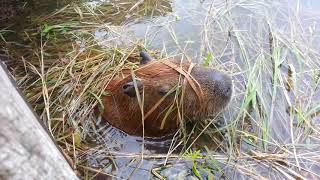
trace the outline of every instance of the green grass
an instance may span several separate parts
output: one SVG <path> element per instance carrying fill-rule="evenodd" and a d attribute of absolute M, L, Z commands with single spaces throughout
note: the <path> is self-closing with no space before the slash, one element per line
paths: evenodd
<path fill-rule="evenodd" d="M 97 105 L 101 111 L 103 107 L 101 97 L 108 95 L 104 89 L 106 84 L 123 69 L 136 69 L 138 64 L 138 53 L 153 36 L 146 36 L 144 41 L 128 39 L 130 46 L 122 47 L 111 45 L 104 47 L 100 45 L 94 34 L 96 29 L 104 29 L 111 33 L 114 27 L 132 19 L 149 18 L 171 13 L 172 9 L 165 1 L 146 1 L 141 4 L 129 1 L 93 6 L 83 3 L 72 3 L 49 15 L 37 17 L 19 35 L 32 46 L 26 49 L 9 47 L 12 30 L 4 29 L 0 31 L 1 44 L 9 48 L 8 56 L 16 60 L 5 62 L 29 101 L 59 145 L 63 150 L 74 168 L 83 179 L 90 179 L 99 173 L 110 175 L 109 171 L 103 169 L 117 168 L 114 160 L 121 157 L 138 161 L 142 158 L 148 160 L 153 159 L 164 160 L 163 164 L 150 170 L 153 175 L 161 179 L 167 178 L 163 175 L 166 170 L 176 167 L 172 162 L 191 161 L 190 171 L 192 175 L 200 179 L 213 176 L 231 179 L 237 177 L 259 179 L 307 179 L 320 177 L 318 157 L 320 127 L 313 121 L 320 116 L 320 97 L 319 93 L 320 75 L 320 56 L 316 43 L 319 39 L 319 33 L 315 26 L 303 27 L 296 8 L 287 8 L 280 3 L 271 1 L 246 0 L 244 1 L 216 1 L 212 4 L 207 2 L 202 11 L 190 11 L 190 17 L 175 17 L 174 22 L 183 19 L 201 28 L 199 43 L 200 64 L 210 67 L 223 69 L 232 76 L 234 83 L 234 93 L 232 101 L 227 109 L 213 119 L 204 119 L 193 126 L 182 129 L 183 138 L 173 138 L 169 153 L 163 154 L 133 153 L 113 152 L 108 146 L 100 142 L 102 138 L 93 120 L 96 119 L 94 110 Z M 184 44 L 179 34 L 169 23 L 165 28 L 177 52 L 184 60 L 188 59 L 188 43 Z M 97 158 L 101 156 L 102 149 L 109 162 L 92 168 L 86 160 L 88 153 Z M 164 57 L 169 55 L 169 47 L 165 45 L 156 52 L 152 51 L 154 57 Z M 184 145 L 184 150 L 179 155 L 172 152 L 179 145 Z M 206 18 L 200 20 L 191 18 L 199 14 Z M 217 121 L 222 122 L 221 126 L 215 125 Z M 143 96 L 139 103 L 143 107 Z"/>

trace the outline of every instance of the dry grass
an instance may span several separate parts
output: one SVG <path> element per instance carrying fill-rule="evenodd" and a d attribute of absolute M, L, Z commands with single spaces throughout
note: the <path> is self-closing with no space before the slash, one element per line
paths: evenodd
<path fill-rule="evenodd" d="M 177 17 L 163 26 L 169 37 L 171 44 L 164 43 L 159 56 L 167 56 L 169 47 L 175 46 L 175 54 L 179 53 L 183 58 L 187 58 L 188 49 L 195 47 L 190 42 L 182 41 L 179 32 L 171 25 L 180 20 L 189 22 L 199 28 L 201 35 L 198 52 L 198 59 L 204 59 L 203 63 L 209 66 L 223 68 L 232 75 L 234 82 L 234 97 L 228 108 L 223 114 L 222 125 L 215 125 L 216 119 L 207 119 L 193 127 L 189 137 L 173 139 L 168 153 L 155 155 L 145 153 L 143 159 L 155 159 L 162 164 L 152 170 L 152 174 L 159 178 L 165 178 L 166 172 L 172 168 L 178 168 L 181 160 L 191 160 L 190 172 L 197 177 L 225 177 L 229 179 L 241 178 L 266 179 L 320 179 L 319 149 L 320 79 L 320 59 L 318 46 L 319 34 L 316 25 L 302 26 L 312 20 L 319 23 L 319 17 L 301 18 L 298 4 L 292 8 L 288 8 L 285 4 L 272 1 L 245 0 L 247 1 L 219 1 L 207 2 L 199 9 L 186 10 L 183 18 Z M 155 17 L 173 11 L 166 1 L 150 1 L 122 2 L 95 5 L 76 3 L 71 4 L 47 16 L 34 19 L 32 25 L 19 34 L 31 45 L 25 50 L 8 48 L 6 52 L 14 61 L 6 61 L 10 69 L 27 98 L 67 156 L 69 161 L 82 178 L 90 179 L 100 173 L 110 175 L 111 170 L 117 170 L 117 159 L 128 159 L 137 161 L 136 167 L 140 167 L 141 153 L 125 153 L 114 151 L 105 139 L 106 128 L 95 125 L 95 107 L 103 108 L 99 99 L 105 95 L 104 86 L 120 71 L 125 68 L 131 69 L 137 67 L 137 52 L 154 39 L 154 31 L 148 31 L 143 43 L 129 38 L 130 45 L 124 47 L 110 42 L 108 46 L 101 46 L 101 42 L 95 38 L 95 29 L 101 29 L 115 33 L 113 25 L 120 25 L 124 22 L 138 21 L 142 17 Z M 10 44 L 6 38 L 11 31 L 1 30 L 1 36 L 6 45 Z M 180 155 L 172 153 L 179 145 L 185 145 Z M 88 157 L 94 157 L 98 162 L 95 166 L 88 164 Z M 218 145 L 210 148 L 211 143 Z M 33 27 L 42 27 L 41 31 Z M 197 151 L 197 147 L 203 151 Z"/>

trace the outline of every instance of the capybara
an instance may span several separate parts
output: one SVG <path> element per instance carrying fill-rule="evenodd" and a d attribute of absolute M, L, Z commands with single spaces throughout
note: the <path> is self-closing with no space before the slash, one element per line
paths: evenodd
<path fill-rule="evenodd" d="M 122 72 L 122 76 L 116 77 L 108 83 L 106 90 L 109 95 L 103 98 L 104 109 L 103 116 L 110 124 L 131 135 L 142 136 L 144 131 L 144 136 L 151 137 L 159 137 L 174 133 L 179 127 L 181 120 L 187 121 L 198 120 L 202 118 L 207 118 L 217 114 L 227 105 L 231 98 L 232 94 L 232 80 L 228 75 L 213 69 L 202 67 L 193 63 L 180 63 L 171 59 L 167 59 L 156 61 L 152 60 L 148 54 L 143 51 L 139 54 L 142 58 L 139 68 L 133 71 Z"/>

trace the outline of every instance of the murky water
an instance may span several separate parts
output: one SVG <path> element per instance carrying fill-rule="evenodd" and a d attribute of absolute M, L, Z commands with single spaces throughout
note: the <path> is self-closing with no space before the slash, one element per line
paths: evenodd
<path fill-rule="evenodd" d="M 259 80 L 265 82 L 260 88 L 261 96 L 268 96 L 259 105 L 266 107 L 274 103 L 277 110 L 273 112 L 266 108 L 260 112 L 247 110 L 250 115 L 258 119 L 262 116 L 268 116 L 270 120 L 268 125 L 271 129 L 271 136 L 277 141 L 285 143 L 290 142 L 291 137 L 289 123 L 283 120 L 292 118 L 288 112 L 295 100 L 302 90 L 316 100 L 311 103 L 319 103 L 320 97 L 320 90 L 313 90 L 310 85 L 314 78 L 306 74 L 295 83 L 301 84 L 298 89 L 292 89 L 290 83 L 292 78 L 292 68 L 301 73 L 301 66 L 306 66 L 302 71 L 311 71 L 316 67 L 320 67 L 320 62 L 307 60 L 312 65 L 308 66 L 298 63 L 297 56 L 292 52 L 281 51 L 280 53 L 290 53 L 285 58 L 292 57 L 293 58 L 285 61 L 280 58 L 282 62 L 279 74 L 288 78 L 286 94 L 278 87 L 276 99 L 272 99 L 271 95 L 274 90 L 272 84 L 272 59 L 266 56 L 259 58 L 261 51 L 270 52 L 270 29 L 277 38 L 284 42 L 297 40 L 297 44 L 304 42 L 306 51 L 311 47 L 316 50 L 320 50 L 320 34 L 319 30 L 320 4 L 318 0 L 289 1 L 276 2 L 267 0 L 259 2 L 247 0 L 239 1 L 205 0 L 163 0 L 155 1 L 143 1 L 149 7 L 135 13 L 126 13 L 127 8 L 120 9 L 119 18 L 115 20 L 106 22 L 105 26 L 97 27 L 93 34 L 101 46 L 110 46 L 127 47 L 142 39 L 148 49 L 154 49 L 168 55 L 181 54 L 189 57 L 195 62 L 202 63 L 210 53 L 213 57 L 210 65 L 227 71 L 232 75 L 235 86 L 235 96 L 228 109 L 224 112 L 223 116 L 226 121 L 236 119 L 248 85 L 245 73 L 253 68 L 256 61 L 270 60 L 270 66 L 264 67 L 265 71 L 260 73 Z M 143 139 L 139 137 L 130 136 L 114 128 L 98 119 L 97 124 L 98 130 L 95 137 L 99 145 L 87 158 L 93 167 L 103 168 L 105 173 L 110 173 L 125 179 L 144 179 L 155 178 L 149 171 L 164 163 L 165 158 L 157 158 L 156 155 L 164 155 L 179 142 L 172 142 L 170 137 L 159 139 Z M 160 173 L 169 179 L 180 178 L 196 178 L 192 171 L 192 163 L 173 160 L 168 159 L 168 164 L 179 164 Z M 92 0 L 80 2 L 92 7 L 104 6 L 109 4 L 118 7 L 130 6 L 135 3 L 124 1 L 116 1 Z M 42 8 L 37 8 L 33 13 L 37 15 L 49 12 L 65 4 L 51 3 L 43 1 L 47 3 L 40 3 Z M 143 143 L 145 159 L 142 164 L 140 156 Z M 118 157 L 106 157 L 106 152 L 119 155 Z M 312 107 L 307 100 L 301 104 Z M 244 149 L 252 149 L 249 145 L 242 145 Z M 293 31 L 297 31 L 304 36 L 294 37 L 297 33 Z M 248 124 L 255 124 L 249 117 Z M 96 177 L 102 178 L 106 177 L 101 174 Z M 111 162 L 115 167 L 108 166 Z M 204 173 L 205 178 L 210 176 Z M 209 147 L 211 142 L 205 144 Z M 264 133 L 256 129 L 258 133 Z"/>
<path fill-rule="evenodd" d="M 260 53 L 251 48 L 255 47 L 266 52 L 270 51 L 268 25 L 281 37 L 290 39 L 291 31 L 296 28 L 304 34 L 302 42 L 311 37 L 310 28 L 314 27 L 315 33 L 319 33 L 319 18 L 320 2 L 315 0 L 305 1 L 291 1 L 263 3 L 256 3 L 256 1 L 240 1 L 236 3 L 225 1 L 215 1 L 175 0 L 170 3 L 168 9 L 173 10 L 163 16 L 153 17 L 143 17 L 129 21 L 116 29 L 120 34 L 124 35 L 124 41 L 118 44 L 120 46 L 127 46 L 139 39 L 144 39 L 146 47 L 153 49 L 160 49 L 164 53 L 173 54 L 182 53 L 192 58 L 194 62 L 202 63 L 209 52 L 215 56 L 216 64 L 222 65 L 222 68 L 232 73 L 237 72 L 231 64 L 234 62 L 240 65 L 240 69 L 246 69 L 253 65 Z M 269 125 L 271 127 L 273 136 L 277 141 L 286 142 L 290 141 L 289 123 L 283 121 L 282 119 L 290 119 L 290 115 L 284 112 L 289 108 L 284 95 L 279 89 L 276 105 L 277 111 L 275 111 Z M 96 34 L 97 39 L 102 45 L 106 46 L 113 41 L 113 34 L 107 31 L 101 29 L 97 29 Z M 238 112 L 231 110 L 239 107 L 243 96 L 235 97 L 224 117 L 227 119 L 234 119 Z M 271 92 L 272 82 L 269 78 L 273 72 L 266 72 L 261 80 L 267 82 L 264 86 L 262 92 L 266 95 Z M 291 65 L 298 69 L 297 59 L 292 55 L 292 60 L 282 66 L 281 73 L 286 77 Z M 246 83 L 242 76 L 233 76 L 236 86 L 236 94 L 241 94 L 243 86 Z M 249 41 L 244 40 L 245 43 L 253 43 L 247 46 L 240 47 L 235 36 L 251 39 Z M 316 49 L 319 49 L 319 36 L 316 35 L 310 45 Z M 137 145 L 130 145 L 137 148 L 138 152 L 141 145 L 138 139 L 132 139 Z M 241 56 L 240 48 L 248 48 L 246 57 Z M 300 21 L 293 26 L 291 18 L 296 15 Z M 295 92 L 288 90 L 287 93 L 294 102 Z M 272 98 L 265 98 L 265 105 L 272 104 Z M 188 171 L 188 166 L 186 165 L 184 170 L 178 170 L 181 172 Z M 140 172 L 136 175 L 131 177 L 139 179 Z M 320 98 L 318 90 L 314 98 Z M 311 82 L 307 79 L 303 78 L 304 83 Z M 247 144 L 243 149 L 251 149 Z M 151 167 L 147 162 L 146 170 Z M 122 151 L 131 151 L 123 147 Z M 269 115 L 272 112 L 261 112 Z M 256 116 L 256 112 L 248 112 Z M 131 42 L 125 38 L 130 37 Z M 226 17 L 225 12 L 230 14 Z M 230 36 L 231 30 L 234 34 Z M 309 87 L 307 83 L 304 88 Z M 233 68 L 233 71 L 227 68 Z M 174 174 L 175 170 L 171 172 Z"/>

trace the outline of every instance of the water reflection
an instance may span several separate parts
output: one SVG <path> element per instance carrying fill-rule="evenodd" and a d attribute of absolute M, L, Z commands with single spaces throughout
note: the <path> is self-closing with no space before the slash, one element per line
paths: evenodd
<path fill-rule="evenodd" d="M 257 87 L 256 104 L 259 107 L 252 110 L 246 109 L 249 115 L 242 118 L 247 120 L 247 130 L 262 138 L 267 135 L 263 128 L 267 126 L 267 134 L 270 141 L 285 144 L 290 143 L 292 139 L 290 129 L 292 129 L 289 121 L 292 117 L 294 122 L 299 121 L 295 116 L 296 112 L 287 110 L 297 106 L 307 107 L 311 100 L 307 99 L 297 102 L 299 98 L 303 96 L 300 92 L 307 94 L 312 94 L 316 104 L 320 99 L 319 90 L 314 90 L 311 85 L 313 78 L 304 71 L 313 71 L 320 66 L 318 61 L 300 60 L 298 54 L 291 49 L 319 49 L 319 18 L 320 2 L 315 0 L 301 1 L 268 1 L 261 3 L 254 1 L 212 1 L 175 0 L 171 3 L 172 11 L 164 16 L 148 18 L 148 17 L 139 18 L 135 21 L 129 21 L 119 28 L 119 36 L 131 37 L 133 43 L 142 38 L 146 47 L 153 49 L 162 49 L 161 53 L 175 54 L 182 53 L 192 58 L 194 62 L 202 63 L 209 53 L 214 56 L 210 66 L 214 67 L 219 66 L 234 75 L 235 89 L 235 96 L 229 108 L 224 114 L 227 119 L 236 119 L 240 111 L 235 111 L 243 103 L 245 89 L 251 86 L 248 82 L 248 75 L 239 73 L 245 71 L 259 71 L 252 78 L 256 79 L 254 87 L 261 83 L 261 87 Z M 108 31 L 97 29 L 96 34 L 105 36 L 95 36 L 99 42 L 109 42 L 101 44 L 108 46 L 112 38 Z M 275 84 L 273 77 L 279 66 L 278 76 L 285 79 L 289 88 L 285 89 L 285 85 Z M 264 146 L 261 141 L 254 145 L 242 143 L 243 150 L 258 149 Z M 268 150 L 274 150 L 278 148 L 271 143 L 264 148 Z M 292 77 L 292 70 L 302 73 L 297 77 Z M 319 59 L 318 53 L 314 53 L 314 59 Z M 122 43 L 118 46 L 130 46 L 130 44 Z M 290 46 L 296 41 L 297 47 Z M 258 63 L 264 67 L 256 67 Z M 275 61 L 281 62 L 280 66 Z M 304 43 L 308 47 L 303 47 Z"/>
<path fill-rule="evenodd" d="M 99 146 L 91 151 L 86 157 L 91 167 L 102 168 L 104 173 L 109 173 L 117 175 L 119 177 L 127 179 L 140 179 L 143 177 L 151 176 L 150 171 L 151 169 L 160 165 L 164 163 L 166 155 L 170 149 L 170 145 L 172 144 L 172 136 L 165 137 L 159 138 L 145 138 L 143 141 L 143 138 L 129 135 L 113 127 L 104 120 L 99 117 L 97 123 L 97 131 L 95 131 L 96 136 L 94 137 L 99 145 Z M 106 175 L 101 174 L 95 179 L 103 179 L 107 177 Z M 144 160 L 141 159 L 141 154 L 143 148 Z M 109 156 L 107 154 L 113 155 L 111 158 L 105 158 Z M 170 158 L 168 163 L 171 163 Z M 107 166 L 111 164 L 114 166 Z"/>
<path fill-rule="evenodd" d="M 107 46 L 128 47 L 142 39 L 147 48 L 160 50 L 164 54 L 176 54 L 181 53 L 192 58 L 194 62 L 202 63 L 210 54 L 213 60 L 208 63 L 210 67 L 225 69 L 232 75 L 235 85 L 235 95 L 229 107 L 224 114 L 225 119 L 242 121 L 239 127 L 239 132 L 249 132 L 262 139 L 269 135 L 268 141 L 284 144 L 290 144 L 292 140 L 290 119 L 293 121 L 294 129 L 303 134 L 304 129 L 298 126 L 300 122 L 297 117 L 320 102 L 320 92 L 316 78 L 320 67 L 319 56 L 320 43 L 319 20 L 320 1 L 316 0 L 294 1 L 256 1 L 252 0 L 242 1 L 209 0 L 199 1 L 195 0 L 125 1 L 96 1 L 92 0 L 79 3 L 75 2 L 70 5 L 70 9 L 80 8 L 82 13 L 72 11 L 68 14 L 60 14 L 69 22 L 75 19 L 82 22 L 88 23 L 93 13 L 99 20 L 99 24 L 94 29 L 92 33 L 101 46 Z M 141 166 L 139 153 L 141 152 L 142 138 L 130 136 L 103 123 L 98 125 L 99 129 L 96 139 L 100 145 L 87 157 L 93 167 L 102 167 L 104 171 L 125 178 L 139 179 L 151 176 L 150 169 L 163 163 L 163 159 L 145 159 Z M 169 140 L 162 139 L 158 140 L 146 139 L 145 150 L 146 155 L 167 153 L 171 142 L 170 137 Z M 49 1 L 43 0 L 34 5 L 35 9 L 31 12 L 33 17 L 50 12 L 55 9 L 63 7 L 67 2 Z M 242 150 L 277 150 L 271 145 L 263 145 L 261 141 L 253 139 L 240 139 L 239 142 L 247 140 L 248 144 L 242 143 Z M 252 98 L 254 99 L 246 109 L 243 117 L 238 117 L 246 91 L 251 88 L 257 91 Z M 165 175 L 183 172 L 182 178 L 191 174 L 189 164 L 182 164 L 184 168 L 163 173 Z M 275 74 L 280 78 L 286 79 L 287 85 L 275 84 L 273 78 Z M 118 153 L 118 158 L 107 157 L 105 152 Z M 316 116 L 311 118 L 312 122 L 318 127 L 319 118 Z M 310 59 L 302 59 L 301 54 L 310 54 Z M 115 162 L 117 169 L 107 165 Z M 130 155 L 135 158 L 123 157 L 119 155 Z M 309 71 L 314 71 L 314 76 L 310 75 Z M 302 140 L 298 143 L 303 143 L 309 140 Z M 312 151 L 317 146 L 311 146 Z M 199 145 L 204 147 L 205 142 Z M 314 144 L 320 144 L 314 140 Z M 279 72 L 275 71 L 278 66 Z M 230 174 L 235 173 L 230 170 Z"/>

